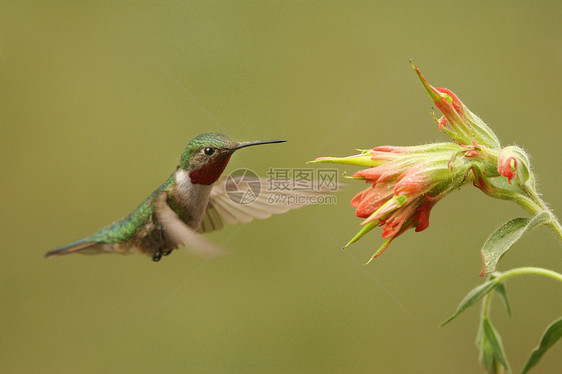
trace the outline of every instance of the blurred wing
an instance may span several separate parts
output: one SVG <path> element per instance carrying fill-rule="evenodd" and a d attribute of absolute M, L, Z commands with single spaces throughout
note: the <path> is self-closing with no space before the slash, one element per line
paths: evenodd
<path fill-rule="evenodd" d="M 224 225 L 219 213 L 211 201 L 209 201 L 202 221 L 198 231 L 202 233 L 206 232 L 210 232 L 222 229 Z"/>
<path fill-rule="evenodd" d="M 198 231 L 203 233 L 221 229 L 225 223 L 232 224 L 242 222 L 248 222 L 254 219 L 265 219 L 274 214 L 281 214 L 293 209 L 314 203 L 318 197 L 328 195 L 335 192 L 326 188 L 313 188 L 313 191 L 295 191 L 291 190 L 269 191 L 267 186 L 276 185 L 274 180 L 263 178 L 253 178 L 246 176 L 228 176 L 220 179 L 216 182 L 211 191 L 207 208 L 203 221 Z"/>
<path fill-rule="evenodd" d="M 154 213 L 160 224 L 166 239 L 172 248 L 182 247 L 186 247 L 189 253 L 200 257 L 209 258 L 218 257 L 227 253 L 218 245 L 209 241 L 204 238 L 193 229 L 185 224 L 170 207 L 167 202 L 167 192 L 162 192 L 157 197 L 154 206 Z"/>

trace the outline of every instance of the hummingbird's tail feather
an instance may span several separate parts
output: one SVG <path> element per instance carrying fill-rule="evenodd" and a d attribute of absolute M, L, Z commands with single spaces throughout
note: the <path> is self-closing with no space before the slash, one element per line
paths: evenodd
<path fill-rule="evenodd" d="M 66 245 L 50 251 L 45 254 L 45 258 L 69 254 L 72 253 L 79 252 L 87 250 L 91 250 L 87 252 L 89 252 L 101 243 L 88 241 L 86 239 L 82 239 L 77 241 L 70 243 Z"/>

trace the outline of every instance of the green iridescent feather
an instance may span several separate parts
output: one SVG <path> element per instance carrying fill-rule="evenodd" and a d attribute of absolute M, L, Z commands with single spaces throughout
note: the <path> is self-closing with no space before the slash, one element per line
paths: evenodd
<path fill-rule="evenodd" d="M 137 231 L 145 224 L 152 220 L 153 208 L 153 201 L 155 196 L 159 193 L 167 190 L 174 184 L 175 180 L 174 175 L 171 175 L 166 182 L 157 189 L 140 204 L 135 210 L 125 217 L 103 228 L 89 237 L 84 239 L 84 241 L 88 242 L 119 243 L 125 242 L 132 238 L 136 231 Z"/>
<path fill-rule="evenodd" d="M 212 146 L 224 148 L 228 148 L 232 144 L 232 140 L 225 135 L 218 133 L 204 133 L 194 138 L 188 145 L 185 149 L 180 158 L 180 166 L 184 169 L 188 170 L 191 158 L 197 152 L 204 146 Z"/>

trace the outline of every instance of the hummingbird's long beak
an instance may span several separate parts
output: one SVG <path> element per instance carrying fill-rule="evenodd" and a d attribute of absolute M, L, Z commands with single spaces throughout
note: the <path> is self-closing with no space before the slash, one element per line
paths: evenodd
<path fill-rule="evenodd" d="M 266 140 L 264 141 L 258 141 L 242 142 L 237 145 L 234 149 L 235 150 L 250 146 L 265 144 L 278 143 L 287 142 L 284 140 Z"/>

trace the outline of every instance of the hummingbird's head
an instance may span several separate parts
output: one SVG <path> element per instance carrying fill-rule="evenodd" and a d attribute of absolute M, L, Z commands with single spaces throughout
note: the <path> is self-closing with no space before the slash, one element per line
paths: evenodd
<path fill-rule="evenodd" d="M 188 172 L 191 182 L 195 184 L 212 184 L 218 179 L 224 170 L 232 154 L 237 150 L 245 147 L 262 144 L 277 143 L 284 142 L 284 140 L 277 140 L 246 142 L 238 142 L 234 141 L 225 135 L 217 133 L 206 133 L 198 136 L 191 141 L 185 149 L 180 159 L 180 167 Z"/>

